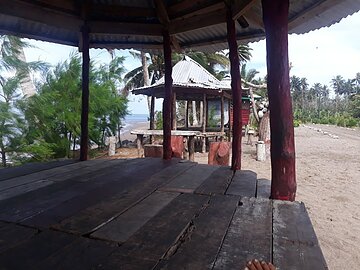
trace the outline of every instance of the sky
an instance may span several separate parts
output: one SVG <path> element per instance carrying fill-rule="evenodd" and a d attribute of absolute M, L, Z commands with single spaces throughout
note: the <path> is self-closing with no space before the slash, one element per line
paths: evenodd
<path fill-rule="evenodd" d="M 317 83 L 326 84 L 330 86 L 331 79 L 337 75 L 342 75 L 345 79 L 354 78 L 356 73 L 360 71 L 360 11 L 353 15 L 343 19 L 338 23 L 331 26 L 300 35 L 293 34 L 289 35 L 289 60 L 292 64 L 291 75 L 295 75 L 299 77 L 306 77 L 310 85 Z M 35 47 L 25 49 L 25 54 L 28 61 L 42 60 L 54 65 L 67 59 L 72 52 L 78 49 L 68 46 L 33 40 L 28 41 Z M 266 44 L 264 40 L 258 42 L 249 44 L 252 49 L 252 57 L 250 61 L 247 65 L 248 68 L 254 68 L 260 72 L 258 75 L 262 77 L 266 75 Z M 129 110 L 134 114 L 147 114 L 148 111 L 145 97 L 129 95 Z M 90 58 L 97 63 L 107 63 L 110 59 L 110 55 L 106 50 L 94 49 L 90 49 Z M 128 51 L 123 50 L 119 50 L 116 55 L 121 55 L 126 57 L 125 68 L 129 71 L 141 65 L 140 60 L 133 58 Z M 156 104 L 156 110 L 161 110 L 161 102 L 159 99 Z"/>

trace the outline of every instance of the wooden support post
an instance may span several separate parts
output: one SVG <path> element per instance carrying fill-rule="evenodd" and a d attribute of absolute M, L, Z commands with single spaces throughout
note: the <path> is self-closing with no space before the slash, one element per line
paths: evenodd
<path fill-rule="evenodd" d="M 185 126 L 188 130 L 189 124 L 189 109 L 190 103 L 189 101 L 185 101 Z"/>
<path fill-rule="evenodd" d="M 232 18 L 232 13 L 230 8 L 227 8 L 227 37 L 229 48 L 229 53 L 231 72 L 231 85 L 233 101 L 233 130 L 232 153 L 232 166 L 231 166 L 233 170 L 241 170 L 241 146 L 242 134 L 241 111 L 241 101 L 242 93 L 240 71 L 240 67 L 236 37 L 235 21 Z"/>
<path fill-rule="evenodd" d="M 195 144 L 195 136 L 189 136 L 188 139 L 188 145 L 189 159 L 190 161 L 194 161 Z"/>
<path fill-rule="evenodd" d="M 224 133 L 224 96 L 222 92 L 221 97 L 221 133 Z"/>
<path fill-rule="evenodd" d="M 295 160 L 294 133 L 292 107 L 290 91 L 288 52 L 288 22 L 289 0 L 262 0 L 263 17 L 266 33 L 267 65 L 268 78 L 267 83 L 269 100 L 270 116 L 271 144 L 271 158 L 272 172 L 271 195 L 272 199 L 288 200 L 295 201 L 296 189 Z"/>
<path fill-rule="evenodd" d="M 137 134 L 137 149 L 139 159 L 141 157 L 142 157 L 143 141 L 143 134 Z"/>
<path fill-rule="evenodd" d="M 176 130 L 177 129 L 177 125 L 176 108 L 176 92 L 173 92 L 172 97 L 172 130 Z"/>
<path fill-rule="evenodd" d="M 202 131 L 203 135 L 202 144 L 202 153 L 205 153 L 206 151 L 206 138 L 205 133 L 206 133 L 207 115 L 207 98 L 206 94 L 203 94 L 203 105 L 202 120 L 201 118 L 202 124 Z"/>
<path fill-rule="evenodd" d="M 89 102 L 89 65 L 90 61 L 89 52 L 89 29 L 87 25 L 84 25 L 81 30 L 82 34 L 82 64 L 82 98 L 81 121 L 81 127 L 80 150 L 80 160 L 85 162 L 88 158 L 88 142 L 89 138 L 88 133 L 88 124 Z"/>
<path fill-rule="evenodd" d="M 150 114 L 150 129 L 153 130 L 155 129 L 155 96 L 152 95 L 151 97 Z"/>
<path fill-rule="evenodd" d="M 228 128 L 229 141 L 232 141 L 232 117 L 231 102 L 232 102 L 229 98 L 228 103 L 228 115 L 229 121 L 228 119 L 229 123 L 229 130 Z"/>
<path fill-rule="evenodd" d="M 152 95 L 151 97 L 150 110 L 150 130 L 154 130 L 155 128 L 155 96 Z M 153 144 L 153 137 L 151 134 L 150 139 L 150 144 Z"/>
<path fill-rule="evenodd" d="M 170 160 L 172 156 L 171 137 L 171 126 L 172 118 L 171 120 L 172 110 L 172 74 L 171 51 L 171 45 L 170 36 L 168 31 L 164 31 L 163 36 L 163 48 L 164 52 L 165 70 L 165 92 L 163 104 L 163 158 L 166 160 Z"/>

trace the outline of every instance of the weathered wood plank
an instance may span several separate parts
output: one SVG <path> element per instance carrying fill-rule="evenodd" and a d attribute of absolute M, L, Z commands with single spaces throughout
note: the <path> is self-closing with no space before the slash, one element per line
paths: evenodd
<path fill-rule="evenodd" d="M 170 191 L 188 193 L 193 193 L 196 188 L 219 167 L 198 164 L 190 170 L 180 175 L 167 184 L 163 186 L 160 190 L 165 191 Z"/>
<path fill-rule="evenodd" d="M 259 198 L 266 198 L 266 199 L 270 198 L 271 188 L 271 181 L 267 179 L 258 179 L 257 182 L 257 188 L 256 197 Z"/>
<path fill-rule="evenodd" d="M 0 182 L 0 191 L 30 183 L 35 182 L 40 180 L 59 181 L 63 181 L 71 179 L 74 180 L 83 179 L 78 177 L 80 176 L 90 175 L 90 173 L 97 171 L 106 167 L 114 166 L 116 164 L 124 162 L 126 160 L 94 160 L 92 161 L 84 162 L 80 162 L 64 166 L 58 166 L 58 167 L 22 176 L 5 180 Z"/>
<path fill-rule="evenodd" d="M 85 185 L 83 188 L 88 190 L 81 195 L 77 196 L 43 212 L 29 219 L 22 222 L 22 223 L 33 226 L 48 227 L 52 224 L 55 224 L 59 222 L 92 205 L 108 199 L 115 193 L 119 193 L 118 189 L 121 189 L 120 193 L 127 193 L 131 192 L 122 186 L 122 183 L 117 183 L 113 181 L 108 182 L 108 184 L 95 188 L 94 185 L 95 184 L 92 180 L 91 184 Z M 173 177 L 194 166 L 194 163 L 178 163 L 174 165 L 166 168 L 157 173 L 152 177 L 160 185 Z M 132 183 L 128 177 L 132 174 L 132 170 L 138 170 L 137 166 L 142 166 L 143 163 L 129 163 L 128 161 L 126 168 L 128 169 L 122 168 L 121 171 L 122 175 L 127 184 L 135 184 L 137 183 Z M 107 177 L 103 177 L 99 180 L 105 181 Z M 136 187 L 141 193 L 141 186 Z M 145 161 L 145 159 L 141 159 L 139 160 Z M 121 188 L 117 188 L 119 184 Z M 152 159 L 156 162 L 157 159 Z M 145 190 L 147 193 L 148 189 Z M 72 187 L 71 191 L 73 191 Z"/>
<path fill-rule="evenodd" d="M 21 166 L 2 169 L 1 168 L 0 181 L 2 181 L 8 179 L 17 177 L 45 170 L 51 169 L 57 167 L 66 165 L 74 163 L 79 161 L 70 159 L 69 160 L 55 161 L 40 163 L 29 163 Z"/>
<path fill-rule="evenodd" d="M 157 261 L 151 260 L 147 260 L 139 258 L 135 258 L 127 256 L 125 256 L 119 252 L 115 252 L 108 256 L 104 262 L 102 262 L 101 266 L 96 267 L 93 269 L 106 270 L 113 270 L 117 269 L 126 270 L 151 270 L 156 265 Z"/>
<path fill-rule="evenodd" d="M 55 182 L 44 180 L 39 180 L 41 181 L 37 181 L 29 183 L 24 185 L 18 186 L 1 191 L 0 192 L 0 201 L 10 198 L 29 192 L 42 188 L 49 185 L 53 184 Z"/>
<path fill-rule="evenodd" d="M 42 260 L 74 241 L 75 241 L 76 237 L 72 235 L 59 232 L 51 231 L 46 231 L 38 234 L 28 240 L 20 245 L 6 251 L 0 255 L 0 263 L 1 269 L 38 269 L 35 267 L 33 267 L 36 263 Z"/>
<path fill-rule="evenodd" d="M 316 269 L 328 269 L 309 217 L 304 204 L 297 202 L 273 201 L 273 258 L 274 264 L 279 270 Z"/>
<path fill-rule="evenodd" d="M 216 194 L 224 194 L 230 183 L 234 172 L 229 168 L 231 167 L 220 166 L 222 167 L 217 167 L 217 169 L 208 177 L 206 179 L 195 191 L 195 193 L 202 194 L 209 194 L 207 195 Z"/>
<path fill-rule="evenodd" d="M 255 172 L 247 170 L 243 170 L 239 171 L 236 171 L 233 178 L 231 183 L 227 191 L 226 190 L 226 194 L 231 195 L 237 195 L 243 197 L 255 197 L 256 191 L 257 178 L 257 174 Z"/>
<path fill-rule="evenodd" d="M 86 194 L 92 192 L 95 198 L 97 194 L 96 189 L 100 189 L 101 193 L 103 190 L 99 188 L 112 184 L 110 182 L 117 182 L 119 176 L 125 171 L 132 170 L 130 171 L 137 169 L 133 166 L 140 165 L 147 162 L 143 159 L 128 160 L 125 164 L 120 163 L 116 166 L 114 166 L 105 172 L 101 170 L 85 176 L 89 181 L 91 178 L 91 184 L 73 181 L 58 182 L 52 185 L 3 201 L 0 201 L 0 207 L 2 210 L 0 213 L 0 219 L 3 220 L 15 222 L 31 217 L 54 207 L 63 202 L 68 202 L 73 198 L 81 201 Z M 78 205 L 72 203 L 71 208 L 74 211 Z M 111 192 L 115 192 L 118 190 L 108 188 Z M 87 200 L 87 207 L 89 204 L 89 200 Z"/>
<path fill-rule="evenodd" d="M 107 257 L 118 249 L 118 247 L 105 242 L 96 240 L 79 237 L 77 240 L 66 246 L 60 250 L 43 260 L 36 264 L 34 268 L 39 270 L 43 269 L 46 270 L 50 269 L 55 270 L 60 270 L 69 269 L 74 270 L 97 269 L 95 268 L 104 269 L 100 266 L 105 262 Z"/>
<path fill-rule="evenodd" d="M 15 224 L 7 223 L 0 222 L 0 253 L 2 253 L 8 249 L 15 247 L 15 246 L 19 245 L 33 236 L 38 232 L 36 229 L 32 229 L 27 227 L 20 226 Z"/>
<path fill-rule="evenodd" d="M 126 177 L 122 176 L 119 183 L 116 194 L 104 199 L 98 203 L 94 203 L 90 206 L 67 218 L 53 227 L 57 229 L 82 234 L 92 232 L 117 217 L 125 211 L 155 191 L 160 186 L 164 183 L 169 176 L 171 169 L 167 170 L 165 175 L 160 172 L 161 170 L 180 161 L 178 160 L 167 161 L 154 158 L 151 163 L 149 159 L 141 168 L 138 168 Z M 154 175 L 159 171 L 161 175 Z"/>
<path fill-rule="evenodd" d="M 229 225 L 239 201 L 239 197 L 231 196 L 216 196 L 211 198 L 208 206 L 194 219 L 188 234 L 182 243 L 177 248 L 176 252 L 169 252 L 165 258 L 155 269 L 210 269 L 214 263 L 223 239 L 227 231 Z"/>
<path fill-rule="evenodd" d="M 245 266 L 245 263 L 249 260 L 256 258 L 260 260 L 270 261 L 271 259 L 272 222 L 272 214 L 271 201 L 269 200 L 250 198 L 242 198 L 240 204 L 237 208 L 222 246 L 215 264 L 214 269 L 240 269 Z"/>
<path fill-rule="evenodd" d="M 119 252 L 125 256 L 144 259 L 147 260 L 159 260 L 169 249 L 174 248 L 181 242 L 180 238 L 184 235 L 189 228 L 192 220 L 196 215 L 200 213 L 204 204 L 208 203 L 209 197 L 200 195 L 188 194 L 182 194 L 171 202 L 122 245 Z"/>
<path fill-rule="evenodd" d="M 177 193 L 169 192 L 155 192 L 133 207 L 121 215 L 92 234 L 91 233 L 91 237 L 112 241 L 120 242 L 124 242 L 142 226 L 159 212 L 163 208 L 174 199 L 179 195 Z"/>

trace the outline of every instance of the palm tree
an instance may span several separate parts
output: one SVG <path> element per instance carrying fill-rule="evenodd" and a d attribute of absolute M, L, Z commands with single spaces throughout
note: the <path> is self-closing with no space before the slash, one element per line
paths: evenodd
<path fill-rule="evenodd" d="M 245 63 L 245 62 L 249 61 L 252 56 L 251 51 L 252 51 L 252 47 L 251 49 L 248 44 L 240 44 L 238 47 L 238 52 L 240 63 L 241 64 Z"/>
<path fill-rule="evenodd" d="M 333 89 L 335 93 L 335 94 L 339 95 L 343 95 L 345 91 L 345 83 L 346 83 L 344 79 L 341 75 L 336 75 L 331 81 Z"/>
<path fill-rule="evenodd" d="M 4 74 L 4 71 L 16 71 L 18 79 L 20 77 L 20 85 L 24 96 L 31 96 L 35 94 L 35 88 L 33 83 L 30 77 L 30 71 L 43 71 L 47 69 L 48 65 L 41 61 L 26 62 L 26 60 L 24 52 L 24 48 L 32 46 L 29 43 L 25 42 L 19 38 L 14 36 L 4 35 L 0 35 L 0 81 L 1 80 L 5 79 L 1 74 Z"/>
<path fill-rule="evenodd" d="M 15 148 L 19 146 L 22 136 L 23 135 L 20 129 L 22 125 L 23 120 L 21 116 L 15 108 L 15 104 L 19 97 L 18 91 L 21 79 L 17 76 L 5 79 L 6 78 L 2 78 L 0 83 L 2 91 L 0 95 L 3 100 L 0 100 L 0 147 L 2 164 L 3 168 L 7 166 L 7 153 L 14 151 Z"/>

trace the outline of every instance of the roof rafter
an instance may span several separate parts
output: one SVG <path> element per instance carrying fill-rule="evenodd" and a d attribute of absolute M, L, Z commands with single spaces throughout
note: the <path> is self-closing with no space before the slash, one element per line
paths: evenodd
<path fill-rule="evenodd" d="M 158 24 L 140 23 L 124 22 L 94 21 L 89 21 L 88 24 L 90 28 L 91 33 L 102 34 L 108 34 L 131 35 L 140 35 L 153 36 L 157 36 L 161 37 L 163 29 L 162 25 Z"/>
<path fill-rule="evenodd" d="M 156 4 L 156 9 L 158 16 L 159 21 L 161 22 L 166 30 L 169 30 L 170 20 L 168 15 L 167 10 L 162 0 L 154 0 L 155 6 Z M 170 40 L 172 44 L 176 51 L 181 51 L 181 47 L 175 35 L 172 35 Z"/>
<path fill-rule="evenodd" d="M 82 21 L 79 17 L 66 13 L 48 9 L 44 12 L 39 6 L 29 3 L 16 0 L 9 1 L 5 0 L 0 0 L 0 7 L 1 5 L 0 13 L 8 15 L 22 18 L 26 20 L 33 21 L 64 29 L 74 30 L 75 27 L 79 30 L 82 25 Z"/>
<path fill-rule="evenodd" d="M 243 15 L 255 4 L 257 0 L 241 0 L 243 1 L 238 0 L 236 1 L 234 1 L 232 7 L 231 6 L 232 12 L 232 16 L 233 20 L 235 20 L 239 18 L 239 17 Z"/>
<path fill-rule="evenodd" d="M 224 10 L 218 10 L 220 11 L 213 12 L 206 14 L 192 17 L 188 19 L 181 20 L 177 20 L 173 22 L 171 22 L 169 29 L 170 34 L 175 34 L 189 31 L 202 28 L 207 27 L 218 24 L 225 23 L 226 19 L 226 15 Z"/>

